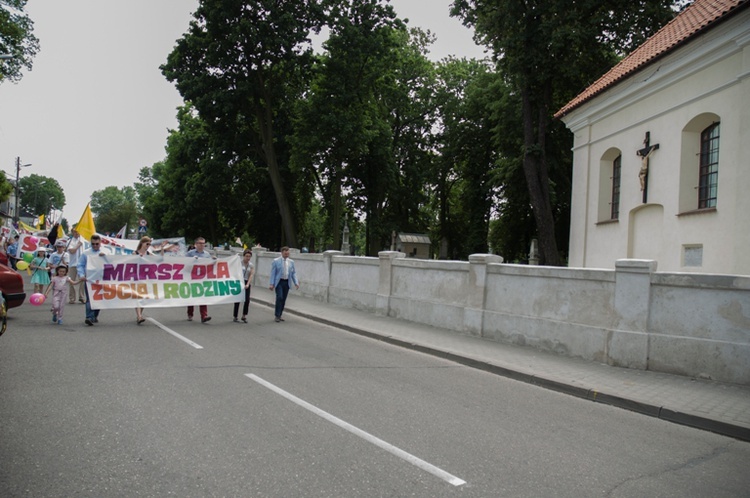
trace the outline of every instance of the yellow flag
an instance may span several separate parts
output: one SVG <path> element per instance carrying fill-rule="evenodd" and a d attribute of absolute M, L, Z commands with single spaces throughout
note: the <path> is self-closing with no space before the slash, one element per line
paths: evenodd
<path fill-rule="evenodd" d="M 96 233 L 93 217 L 90 207 L 88 203 L 78 223 L 75 228 L 80 235 L 82 237 L 86 240 L 89 241 L 92 235 Z"/>
<path fill-rule="evenodd" d="M 37 229 L 40 230 L 44 228 L 44 221 L 45 215 L 43 214 L 38 217 L 38 223 L 36 226 Z"/>

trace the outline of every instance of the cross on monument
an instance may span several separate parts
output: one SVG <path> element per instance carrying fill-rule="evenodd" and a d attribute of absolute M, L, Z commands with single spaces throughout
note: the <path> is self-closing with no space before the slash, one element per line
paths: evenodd
<path fill-rule="evenodd" d="M 659 144 L 650 145 L 650 132 L 646 131 L 644 142 L 644 148 L 638 150 L 637 154 L 641 159 L 642 163 L 639 172 L 639 176 L 641 191 L 643 192 L 642 197 L 642 202 L 647 204 L 649 162 L 649 158 L 653 152 L 659 148 Z"/>

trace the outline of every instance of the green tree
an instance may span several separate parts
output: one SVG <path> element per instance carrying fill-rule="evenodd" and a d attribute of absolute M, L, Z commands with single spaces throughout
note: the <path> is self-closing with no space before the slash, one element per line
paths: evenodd
<path fill-rule="evenodd" d="M 91 196 L 91 208 L 96 228 L 99 233 L 117 233 L 125 224 L 130 228 L 134 228 L 137 223 L 137 198 L 135 189 L 132 187 L 126 187 L 120 188 L 113 186 L 109 186 L 103 189 L 93 192 Z"/>
<path fill-rule="evenodd" d="M 366 221 L 366 254 L 374 255 L 388 242 L 392 230 L 424 230 L 429 220 L 421 208 L 426 204 L 424 184 L 430 161 L 429 145 L 431 90 L 433 67 L 424 54 L 424 45 L 430 37 L 416 30 L 410 36 L 404 23 L 397 18 L 391 6 L 377 0 L 336 2 L 329 15 L 330 38 L 324 43 L 325 53 L 319 58 L 311 88 L 297 109 L 292 165 L 314 178 L 323 200 L 333 247 L 339 247 L 343 212 L 348 211 Z"/>
<path fill-rule="evenodd" d="M 167 156 L 164 161 L 142 169 L 134 186 L 138 193 L 141 212 L 149 222 L 149 231 L 152 235 L 163 236 L 183 235 L 189 240 L 201 235 L 214 244 L 236 239 L 240 235 L 245 234 L 254 240 L 265 240 L 269 233 L 262 229 L 267 221 L 269 209 L 261 203 L 261 199 L 274 197 L 264 174 L 258 172 L 253 162 L 242 158 L 233 151 L 244 147 L 233 142 L 237 135 L 218 133 L 201 118 L 192 106 L 186 105 L 178 110 L 178 129 L 170 131 L 167 142 Z M 273 233 L 278 234 L 278 224 L 271 222 Z"/>
<path fill-rule="evenodd" d="M 312 50 L 308 35 L 319 30 L 323 19 L 323 0 L 307 0 L 272 2 L 265 0 L 201 0 L 188 31 L 179 41 L 161 69 L 167 78 L 175 83 L 184 98 L 193 103 L 203 119 L 212 126 L 217 125 L 227 130 L 238 127 L 251 133 L 246 140 L 254 136 L 258 144 L 255 150 L 261 151 L 275 195 L 287 245 L 296 245 L 296 218 L 289 197 L 293 187 L 284 181 L 284 158 L 278 151 L 278 120 L 284 118 L 278 114 L 284 100 L 298 92 L 312 58 Z M 240 159 L 251 160 L 255 158 L 236 147 L 243 155 Z"/>
<path fill-rule="evenodd" d="M 233 180 L 225 157 L 212 144 L 212 137 L 205 122 L 195 112 L 191 106 L 187 105 L 178 110 L 178 129 L 170 131 L 166 145 L 167 156 L 164 162 L 155 164 L 150 170 L 151 176 L 142 176 L 138 188 L 146 194 L 143 199 L 143 214 L 149 222 L 149 230 L 154 234 L 165 236 L 183 235 L 189 240 L 202 236 L 214 244 L 224 239 L 228 231 L 220 211 L 221 207 L 231 199 L 230 188 Z M 149 195 L 147 185 L 157 188 L 158 194 Z"/>
<path fill-rule="evenodd" d="M 24 211 L 35 216 L 49 213 L 52 208 L 61 209 L 65 206 L 66 200 L 63 190 L 55 178 L 32 174 L 19 179 L 19 210 Z"/>
<path fill-rule="evenodd" d="M 489 222 L 497 192 L 495 168 L 498 162 L 499 152 L 494 142 L 495 125 L 497 117 L 493 115 L 492 105 L 503 98 L 502 91 L 508 91 L 502 80 L 485 61 L 448 58 L 438 65 L 438 83 L 436 92 L 438 124 L 435 145 L 439 154 L 435 163 L 436 177 L 434 198 L 438 220 L 433 239 L 440 241 L 440 258 L 464 259 L 473 253 L 483 253 L 488 251 Z"/>
<path fill-rule="evenodd" d="M 143 212 L 144 208 L 144 205 L 148 203 L 158 195 L 158 183 L 154 175 L 154 171 L 158 170 L 164 167 L 164 161 L 157 162 L 150 167 L 142 167 L 138 175 L 138 180 L 132 185 L 136 192 L 138 202 L 137 207 L 139 212 Z"/>
<path fill-rule="evenodd" d="M 540 260 L 542 264 L 557 265 L 561 263 L 556 237 L 554 185 L 551 181 L 548 153 L 552 114 L 579 91 L 613 65 L 617 56 L 633 49 L 672 17 L 672 0 L 639 0 L 632 2 L 613 0 L 584 0 L 573 2 L 566 0 L 454 0 L 451 14 L 463 18 L 463 23 L 476 29 L 475 39 L 493 49 L 495 61 L 520 97 L 523 135 L 523 170 L 539 237 Z"/>
<path fill-rule="evenodd" d="M 434 217 L 431 209 L 428 186 L 434 183 L 434 118 L 437 106 L 434 96 L 436 84 L 435 65 L 427 57 L 428 46 L 434 41 L 434 36 L 417 28 L 411 28 L 408 33 L 397 31 L 397 38 L 400 42 L 396 51 L 396 63 L 393 69 L 393 84 L 385 86 L 382 99 L 388 106 L 386 114 L 392 131 L 392 152 L 395 163 L 396 178 L 386 195 L 383 207 L 383 221 L 376 241 L 378 250 L 389 247 L 392 231 L 426 233 L 434 222 Z"/>
<path fill-rule="evenodd" d="M 29 72 L 32 68 L 32 61 L 39 50 L 39 41 L 33 34 L 33 22 L 24 11 L 28 0 L 0 0 L 0 55 L 11 55 L 10 59 L 0 61 L 0 84 L 5 80 L 16 82 L 22 78 L 22 69 L 26 68 Z"/>
<path fill-rule="evenodd" d="M 6 179 L 3 174 L 0 178 L 0 203 L 8 201 L 10 197 L 14 190 L 14 187 L 12 183 Z"/>
<path fill-rule="evenodd" d="M 299 102 L 293 142 L 292 164 L 315 179 L 327 216 L 327 231 L 336 249 L 341 245 L 340 233 L 344 209 L 343 190 L 353 190 L 356 178 L 363 168 L 364 156 L 373 154 L 374 138 L 388 128 L 379 116 L 376 88 L 378 79 L 386 77 L 384 71 L 390 73 L 390 65 L 384 62 L 395 46 L 393 29 L 403 29 L 403 24 L 396 20 L 392 7 L 375 0 L 362 1 L 343 1 L 335 3 L 328 15 L 329 38 L 323 45 L 326 53 L 319 58 L 307 98 Z M 390 176 L 385 172 L 393 161 L 382 161 L 374 164 L 380 171 L 375 177 L 385 181 Z M 354 203 L 353 210 L 367 211 L 364 201 Z M 366 216 L 369 225 L 376 214 Z"/>

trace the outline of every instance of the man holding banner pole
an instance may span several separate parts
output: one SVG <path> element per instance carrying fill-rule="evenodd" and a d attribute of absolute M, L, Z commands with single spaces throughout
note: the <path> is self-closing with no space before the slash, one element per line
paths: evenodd
<path fill-rule="evenodd" d="M 83 250 L 83 245 L 77 231 L 74 227 L 71 231 L 67 249 L 68 250 L 70 263 L 68 275 L 72 281 L 78 281 L 77 278 L 78 272 L 77 267 L 80 256 Z M 69 283 L 69 304 L 74 304 L 76 300 L 76 296 L 78 296 L 78 300 L 82 303 L 86 303 L 85 294 L 85 284 L 75 284 Z"/>
<path fill-rule="evenodd" d="M 98 322 L 99 309 L 92 309 L 88 288 L 86 284 L 86 265 L 89 257 L 105 256 L 101 251 L 101 237 L 97 234 L 95 234 L 90 237 L 91 248 L 80 255 L 78 261 L 77 269 L 79 280 L 84 286 L 86 298 L 86 312 L 85 325 L 92 326 Z"/>
<path fill-rule="evenodd" d="M 187 257 L 202 258 L 208 258 L 213 259 L 213 256 L 205 250 L 206 240 L 202 237 L 195 238 L 195 249 L 190 250 L 186 254 Z M 201 323 L 205 323 L 211 320 L 211 318 L 208 314 L 208 310 L 207 305 L 199 305 L 199 311 L 201 318 Z M 187 311 L 188 321 L 193 321 L 194 306 L 187 306 Z"/>

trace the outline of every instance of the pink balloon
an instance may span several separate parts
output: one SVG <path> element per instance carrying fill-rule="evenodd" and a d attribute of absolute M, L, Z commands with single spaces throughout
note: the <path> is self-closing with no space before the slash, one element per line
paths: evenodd
<path fill-rule="evenodd" d="M 39 240 L 37 237 L 34 236 L 30 236 L 32 237 L 29 237 L 29 241 L 33 244 L 37 244 Z"/>
<path fill-rule="evenodd" d="M 45 298 L 44 294 L 40 293 L 35 293 L 30 296 L 29 301 L 31 305 L 37 306 L 41 305 L 45 302 Z"/>

